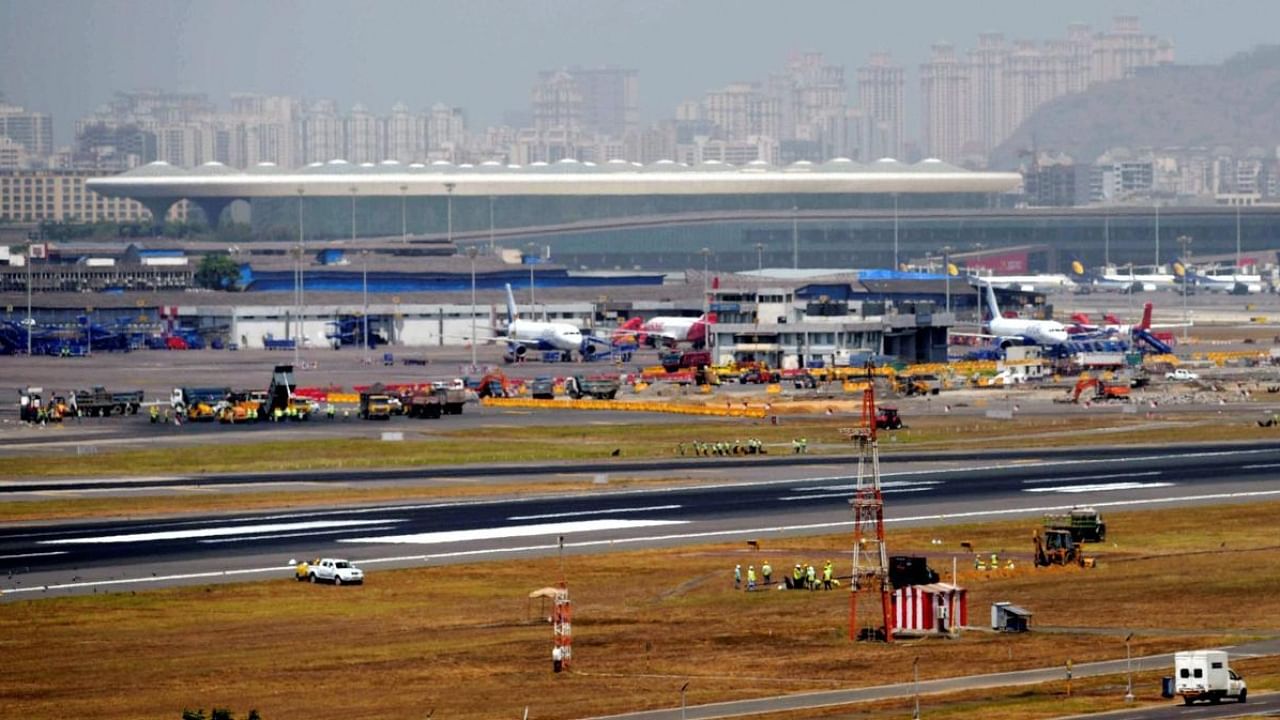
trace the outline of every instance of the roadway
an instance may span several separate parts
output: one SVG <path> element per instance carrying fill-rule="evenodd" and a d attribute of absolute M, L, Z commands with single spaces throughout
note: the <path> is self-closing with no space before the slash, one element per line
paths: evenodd
<path fill-rule="evenodd" d="M 634 487 L 629 489 L 470 501 L 438 501 L 271 512 L 217 514 L 156 519 L 54 523 L 0 528 L 0 600 L 144 588 L 162 585 L 287 577 L 289 559 L 325 555 L 348 557 L 370 570 L 375 583 L 378 569 L 554 554 L 563 536 L 567 553 L 585 553 L 848 531 L 852 481 L 847 462 L 831 466 L 772 463 L 750 468 L 745 463 L 683 462 L 694 482 L 677 488 Z M 882 463 L 887 521 L 891 524 L 934 524 L 1025 516 L 1086 503 L 1105 509 L 1146 508 L 1193 503 L 1243 502 L 1280 498 L 1280 445 L 1109 449 L 1091 457 L 1078 451 L 1016 455 L 917 457 L 885 458 Z M 473 477 L 438 477 L 438 482 L 485 482 L 483 471 L 472 468 Z M 317 473 L 295 473 L 292 482 L 310 483 Z M 396 471 L 430 477 L 431 470 Z"/>
<path fill-rule="evenodd" d="M 592 720 L 710 720 L 767 713 L 807 710 L 850 704 L 908 698 L 918 694 L 922 696 L 1065 681 L 1065 670 L 1061 666 L 998 673 L 960 676 L 860 688 L 808 692 L 691 706 L 619 714 L 589 719 Z M 1248 704 L 1229 703 L 1225 705 L 1163 706 L 1075 717 L 1110 720 L 1163 720 L 1171 718 L 1223 718 L 1272 713 L 1280 708 L 1280 693 L 1254 697 L 1251 693 Z M 1130 661 L 1119 659 L 1074 665 L 1072 676 L 1076 679 L 1126 673 Z M 1236 657 L 1280 654 L 1280 640 L 1271 639 L 1224 648 Z M 1164 667 L 1172 669 L 1174 657 L 1171 653 L 1132 658 L 1132 667 L 1136 670 Z"/>

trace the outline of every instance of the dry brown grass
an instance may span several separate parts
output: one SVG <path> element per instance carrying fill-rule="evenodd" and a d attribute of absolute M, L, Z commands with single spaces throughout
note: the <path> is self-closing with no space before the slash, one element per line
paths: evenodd
<path fill-rule="evenodd" d="M 924 678 L 1080 662 L 1122 656 L 1122 632 L 1135 628 L 1135 655 L 1226 641 L 1280 624 L 1280 600 L 1270 588 L 1280 571 L 1280 553 L 1250 549 L 1272 544 L 1278 503 L 1111 515 L 1109 521 L 1114 543 L 1095 570 L 1018 570 L 982 577 L 962 571 L 961 581 L 970 587 L 972 622 L 980 624 L 992 600 L 1012 600 L 1035 610 L 1035 624 L 1114 628 L 1114 635 L 1034 633 L 1020 637 L 971 632 L 958 641 L 914 641 L 884 647 L 846 641 L 847 592 L 734 592 L 729 581 L 731 566 L 770 560 L 779 570 L 798 560 L 841 559 L 846 537 L 770 540 L 758 555 L 734 544 L 568 558 L 566 565 L 575 604 L 575 671 L 557 676 L 549 672 L 550 630 L 523 596 L 557 578 L 556 561 L 541 560 L 372 572 L 368 586 L 353 588 L 301 585 L 289 580 L 0 604 L 0 655 L 5 661 L 0 703 L 14 717 L 176 718 L 182 706 L 227 705 L 242 713 L 255 706 L 268 718 L 422 717 L 432 708 L 445 718 L 517 717 L 526 704 L 535 718 L 564 718 L 674 704 L 678 687 L 691 677 L 690 703 L 909 679 L 911 658 L 919 657 Z M 930 552 L 935 568 L 950 568 L 949 557 L 929 541 L 939 537 L 948 551 L 967 539 L 982 549 L 1024 550 L 1027 522 L 890 531 L 892 550 Z M 1247 596 L 1250 614 L 1222 613 Z M 1189 636 L 1168 636 L 1142 629 L 1183 628 Z M 1222 528 L 1230 528 L 1226 548 L 1218 548 Z"/>

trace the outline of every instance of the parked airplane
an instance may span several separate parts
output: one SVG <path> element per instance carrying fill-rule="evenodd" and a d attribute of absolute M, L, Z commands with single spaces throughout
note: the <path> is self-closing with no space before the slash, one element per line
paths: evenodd
<path fill-rule="evenodd" d="M 1152 324 L 1153 303 L 1144 303 L 1142 319 L 1138 324 L 1123 324 L 1114 314 L 1105 314 L 1103 324 L 1090 324 L 1087 314 L 1079 313 L 1071 316 L 1074 324 L 1067 329 L 1074 340 L 1086 337 L 1109 336 L 1118 336 L 1128 338 L 1138 331 L 1147 331 L 1155 329 L 1168 329 L 1189 326 L 1185 324 Z"/>
<path fill-rule="evenodd" d="M 572 359 L 572 353 L 576 352 L 590 355 L 596 353 L 594 342 L 600 340 L 589 336 L 584 337 L 581 329 L 573 324 L 560 322 L 548 322 L 520 319 L 510 284 L 506 284 L 508 323 L 506 339 L 508 344 L 508 352 L 504 358 L 509 362 L 523 357 L 530 348 L 541 351 L 558 351 L 562 353 L 562 358 L 567 361 Z"/>
<path fill-rule="evenodd" d="M 1080 286 L 1102 291 L 1132 292 L 1137 291 L 1147 292 L 1180 287 L 1180 282 L 1174 274 L 1157 272 L 1149 273 L 1136 273 L 1131 265 L 1125 273 L 1113 267 L 1107 267 L 1096 273 L 1087 272 L 1077 260 L 1071 264 L 1073 273 L 1079 278 L 1078 282 Z"/>
<path fill-rule="evenodd" d="M 985 289 L 987 309 L 992 314 L 987 326 L 989 334 L 979 336 L 995 338 L 1002 348 L 1012 345 L 1043 345 L 1048 346 L 1059 345 L 1069 340 L 1069 333 L 1062 323 L 1051 320 L 1036 320 L 1017 318 L 1007 318 L 1002 316 L 992 286 L 980 280 Z"/>
<path fill-rule="evenodd" d="M 1063 274 L 1044 274 L 1042 275 L 1027 275 L 1023 276 L 1003 275 L 981 276 L 979 280 L 1005 290 L 1018 290 L 1026 292 L 1047 292 L 1069 290 L 1075 290 L 1078 286 L 1075 281 Z"/>
<path fill-rule="evenodd" d="M 642 341 L 655 346 L 659 340 L 669 345 L 687 341 L 695 346 L 705 345 L 709 326 L 716 321 L 715 313 L 709 313 L 696 318 L 686 317 L 671 317 L 661 316 L 651 318 L 640 327 Z"/>
<path fill-rule="evenodd" d="M 1217 292 L 1227 292 L 1235 294 L 1255 294 L 1263 291 L 1262 276 L 1255 274 L 1243 274 L 1234 272 L 1222 273 L 1215 272 L 1202 274 L 1192 270 L 1190 274 L 1190 278 L 1193 285 Z"/>

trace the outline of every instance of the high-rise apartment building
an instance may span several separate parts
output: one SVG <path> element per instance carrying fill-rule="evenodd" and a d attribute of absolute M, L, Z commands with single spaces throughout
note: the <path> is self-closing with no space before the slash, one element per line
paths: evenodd
<path fill-rule="evenodd" d="M 325 162 L 343 157 L 343 124 L 337 114 L 336 105 L 332 100 L 322 100 L 314 103 L 302 120 L 303 158 L 304 163 Z"/>
<path fill-rule="evenodd" d="M 391 159 L 405 164 L 425 159 L 427 155 L 427 118 L 410 114 L 407 104 L 397 102 L 392 108 L 391 115 L 385 119 L 385 159 Z"/>
<path fill-rule="evenodd" d="M 534 125 L 534 129 L 539 132 L 554 130 L 581 130 L 583 122 L 583 95 L 577 82 L 566 70 L 542 72 L 532 91 L 531 102 Z"/>
<path fill-rule="evenodd" d="M 858 68 L 857 75 L 860 108 L 867 118 L 869 145 L 867 149 L 869 157 L 901 157 L 903 153 L 904 129 L 904 71 L 902 67 L 893 65 L 889 54 L 884 52 L 872 53 L 869 64 Z"/>
<path fill-rule="evenodd" d="M 970 75 L 968 66 L 959 59 L 952 44 L 941 43 L 933 45 L 931 60 L 920 67 L 923 97 L 922 126 L 926 152 L 931 156 L 951 162 L 958 162 L 965 151 L 965 146 L 973 136 L 970 109 Z"/>
<path fill-rule="evenodd" d="M 1093 39 L 1091 53 L 1092 57 L 1091 76 L 1092 82 L 1103 82 L 1128 77 L 1138 68 L 1170 63 L 1174 60 L 1172 42 L 1152 35 L 1143 34 L 1137 16 L 1116 16 L 1111 32 L 1096 35 Z"/>
<path fill-rule="evenodd" d="M 24 148 L 29 156 L 43 158 L 53 153 L 53 133 L 51 116 L 45 113 L 27 111 L 25 108 L 0 102 L 0 136 L 7 137 Z"/>
<path fill-rule="evenodd" d="M 989 152 L 1007 136 L 1007 124 L 1003 107 L 1005 72 L 1008 52 L 1003 35 L 998 33 L 981 33 L 976 48 L 968 52 L 970 79 L 971 115 L 975 139 L 984 153 Z"/>
<path fill-rule="evenodd" d="M 781 113 L 779 99 L 766 95 L 759 86 L 746 83 L 735 83 L 720 90 L 706 93 L 702 102 L 702 117 L 716 127 L 724 140 L 744 140 L 750 136 L 780 137 L 781 125 Z"/>
<path fill-rule="evenodd" d="M 383 160 L 382 141 L 378 119 L 361 104 L 356 104 L 343 122 L 345 147 L 342 157 L 353 163 L 375 163 Z"/>
<path fill-rule="evenodd" d="M 581 98 L 580 115 L 581 126 L 587 132 L 619 138 L 639 128 L 639 90 L 637 70 L 612 67 L 589 68 L 573 67 L 566 71 L 573 81 Z"/>

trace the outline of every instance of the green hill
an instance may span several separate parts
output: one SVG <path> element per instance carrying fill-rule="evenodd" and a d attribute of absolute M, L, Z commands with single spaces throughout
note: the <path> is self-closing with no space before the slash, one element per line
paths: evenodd
<path fill-rule="evenodd" d="M 1017 168 L 1019 151 L 1031 148 L 1066 152 L 1081 163 L 1090 163 L 1110 147 L 1202 147 L 1229 146 L 1241 153 L 1252 145 L 1270 149 L 1280 144 L 1280 46 L 1264 46 L 1212 66 L 1169 66 L 1147 69 L 1130 78 L 1098 85 L 1085 92 L 1061 97 L 1039 108 L 1010 138 L 991 153 L 992 168 Z"/>

